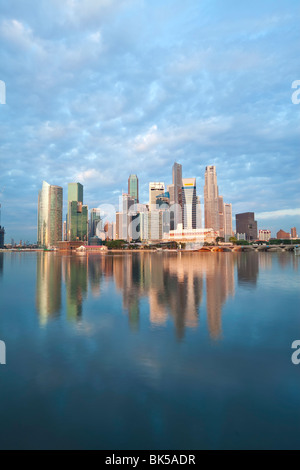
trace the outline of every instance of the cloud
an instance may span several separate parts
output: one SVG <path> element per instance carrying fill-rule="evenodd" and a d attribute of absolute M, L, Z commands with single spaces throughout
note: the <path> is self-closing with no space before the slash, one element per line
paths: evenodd
<path fill-rule="evenodd" d="M 287 209 L 274 211 L 258 213 L 256 214 L 256 218 L 260 220 L 270 220 L 279 219 L 283 217 L 290 216 L 300 216 L 300 208 L 296 208 L 294 209 Z"/>
<path fill-rule="evenodd" d="M 79 181 L 84 184 L 85 203 L 95 207 L 103 203 L 118 204 L 118 196 L 126 187 L 129 173 L 138 173 L 140 185 L 140 199 L 147 202 L 149 181 L 171 182 L 171 170 L 174 160 L 182 163 L 184 177 L 197 177 L 197 190 L 203 202 L 204 166 L 214 163 L 217 167 L 219 189 L 225 201 L 233 203 L 233 214 L 253 210 L 261 220 L 268 214 L 268 224 L 275 228 L 280 214 L 280 223 L 299 224 L 299 212 L 288 212 L 297 205 L 300 197 L 299 159 L 300 107 L 292 104 L 292 83 L 299 78 L 299 10 L 297 2 L 258 2 L 215 1 L 173 0 L 145 2 L 141 0 L 25 0 L 11 0 L 2 4 L 0 9 L 1 77 L 7 87 L 6 106 L 0 106 L 0 188 L 6 187 L 1 195 L 2 221 L 6 228 L 7 237 L 37 239 L 35 233 L 37 194 L 43 180 L 63 186 L 66 200 L 68 182 Z"/>

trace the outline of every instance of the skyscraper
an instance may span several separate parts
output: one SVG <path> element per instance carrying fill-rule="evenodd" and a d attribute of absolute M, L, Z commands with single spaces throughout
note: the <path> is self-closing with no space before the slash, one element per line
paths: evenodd
<path fill-rule="evenodd" d="M 62 217 L 63 195 L 63 191 L 62 187 L 51 185 L 44 181 L 38 196 L 38 245 L 46 247 L 55 246 L 57 242 L 62 240 Z"/>
<path fill-rule="evenodd" d="M 89 235 L 91 237 L 93 237 L 97 236 L 97 228 L 101 230 L 102 229 L 101 224 L 101 220 L 100 209 L 96 208 L 94 208 L 90 210 L 90 216 Z M 99 224 L 100 222 L 100 226 Z"/>
<path fill-rule="evenodd" d="M 257 232 L 257 221 L 255 221 L 255 217 L 253 212 L 248 212 L 244 213 L 236 214 L 236 233 L 239 234 L 237 233 L 245 234 L 248 241 L 256 240 L 258 235 Z"/>
<path fill-rule="evenodd" d="M 1 226 L 1 203 L 0 205 L 0 248 L 4 248 L 4 238 L 5 232 L 4 227 Z"/>
<path fill-rule="evenodd" d="M 165 186 L 163 182 L 150 182 L 149 185 L 149 209 L 150 211 L 156 208 L 156 196 L 157 196 L 165 192 Z"/>
<path fill-rule="evenodd" d="M 183 216 L 182 220 L 184 229 L 196 229 L 196 210 L 197 206 L 196 185 L 196 178 L 183 178 L 182 181 L 182 196 Z"/>
<path fill-rule="evenodd" d="M 225 241 L 228 242 L 230 237 L 232 237 L 233 232 L 232 229 L 232 204 L 226 203 L 224 205 L 224 233 Z"/>
<path fill-rule="evenodd" d="M 88 207 L 85 205 L 83 205 L 83 186 L 79 183 L 69 183 L 68 188 L 68 205 L 67 228 L 67 237 L 68 241 L 87 241 L 88 237 Z"/>
<path fill-rule="evenodd" d="M 171 200 L 171 204 L 175 204 L 176 206 L 174 213 L 174 227 L 176 230 L 178 223 L 182 223 L 182 185 L 183 187 L 182 178 L 182 165 L 175 162 L 172 168 L 172 180 L 174 188 L 174 201 Z"/>
<path fill-rule="evenodd" d="M 217 182 L 216 166 L 207 166 L 205 172 L 204 198 L 205 220 L 205 228 L 212 228 L 216 231 L 219 231 L 219 194 Z"/>
<path fill-rule="evenodd" d="M 218 199 L 218 206 L 219 224 L 219 236 L 223 238 L 225 237 L 225 213 L 223 196 L 219 196 Z"/>
<path fill-rule="evenodd" d="M 134 203 L 136 204 L 139 203 L 139 183 L 137 175 L 133 174 L 131 174 L 128 179 L 128 194 L 134 199 Z"/>

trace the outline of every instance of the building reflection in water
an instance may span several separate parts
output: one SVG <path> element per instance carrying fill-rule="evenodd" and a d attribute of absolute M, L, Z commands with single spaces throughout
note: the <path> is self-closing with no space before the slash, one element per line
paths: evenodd
<path fill-rule="evenodd" d="M 89 266 L 88 257 L 74 256 L 62 257 L 63 270 L 66 289 L 66 309 L 67 319 L 71 321 L 77 321 L 81 319 L 82 315 L 82 303 L 87 294 L 88 288 L 88 268 Z"/>
<path fill-rule="evenodd" d="M 2 276 L 3 272 L 4 258 L 4 254 L 2 253 L 0 253 L 0 277 Z"/>
<path fill-rule="evenodd" d="M 36 306 L 39 316 L 41 324 L 45 324 L 49 317 L 55 317 L 59 315 L 61 308 L 61 295 L 62 269 L 61 258 L 49 252 L 44 252 L 42 253 L 38 253 L 37 258 L 37 270 L 36 293 Z"/>
<path fill-rule="evenodd" d="M 256 286 L 259 269 L 259 253 L 255 252 L 242 252 L 237 260 L 238 280 L 238 285 L 248 284 L 246 285 L 254 287 Z"/>
<path fill-rule="evenodd" d="M 103 255 L 91 254 L 84 256 L 72 256 L 49 253 L 42 253 L 37 256 L 37 288 L 36 299 L 37 307 L 42 323 L 46 322 L 48 318 L 59 314 L 61 307 L 61 284 L 65 283 L 66 303 L 66 318 L 71 321 L 81 320 L 83 303 L 90 288 L 90 295 L 100 300 L 102 285 L 108 280 L 113 280 L 116 289 L 122 293 L 122 307 L 128 318 L 130 328 L 134 331 L 139 331 L 141 316 L 147 311 L 144 306 L 148 303 L 150 324 L 154 327 L 164 327 L 170 320 L 174 325 L 178 339 L 184 338 L 186 328 L 198 328 L 202 317 L 204 326 L 206 321 L 211 338 L 216 339 L 222 337 L 222 310 L 229 296 L 235 296 L 235 267 L 237 267 L 238 282 L 255 288 L 260 263 L 268 263 L 264 258 L 259 258 L 257 253 L 141 253 L 118 253 Z M 106 296 L 108 291 L 104 290 Z"/>

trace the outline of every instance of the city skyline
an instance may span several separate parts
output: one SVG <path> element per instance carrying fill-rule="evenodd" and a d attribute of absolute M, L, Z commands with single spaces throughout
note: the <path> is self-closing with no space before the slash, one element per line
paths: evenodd
<path fill-rule="evenodd" d="M 292 103 L 292 83 L 299 78 L 299 53 L 298 2 L 292 0 L 279 4 L 270 1 L 242 4 L 234 2 L 204 1 L 197 4 L 193 1 L 151 2 L 128 1 L 84 2 L 78 11 L 77 2 L 35 2 L 28 0 L 26 8 L 18 0 L 0 7 L 1 79 L 6 84 L 6 104 L 0 106 L 1 140 L 0 202 L 2 206 L 2 223 L 6 231 L 6 239 L 27 239 L 33 242 L 36 237 L 36 194 L 43 180 L 66 188 L 71 181 L 79 181 L 86 187 L 85 202 L 91 208 L 100 202 L 112 205 L 126 187 L 129 174 L 136 173 L 140 179 L 139 198 L 146 201 L 148 181 L 163 181 L 170 184 L 169 169 L 174 161 L 180 161 L 187 176 L 199 175 L 196 182 L 197 188 L 203 188 L 205 165 L 215 165 L 222 176 L 219 188 L 224 200 L 234 203 L 234 213 L 255 212 L 259 226 L 271 229 L 273 237 L 279 229 L 289 230 L 300 222 L 299 191 L 299 121 L 300 106 Z"/>

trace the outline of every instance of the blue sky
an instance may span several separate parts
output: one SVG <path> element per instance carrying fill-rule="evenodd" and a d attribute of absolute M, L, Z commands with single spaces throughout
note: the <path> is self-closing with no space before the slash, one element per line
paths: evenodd
<path fill-rule="evenodd" d="M 129 173 L 137 173 L 140 181 L 140 202 L 147 202 L 149 181 L 171 182 L 171 168 L 174 161 L 183 164 L 183 177 L 197 177 L 197 191 L 203 203 L 204 166 L 214 164 L 217 168 L 219 189 L 225 201 L 233 203 L 233 213 L 255 211 L 260 228 L 271 228 L 273 236 L 281 228 L 288 231 L 295 225 L 300 233 L 300 118 L 300 106 L 292 103 L 292 82 L 300 79 L 300 3 L 295 0 L 276 1 L 196 0 L 28 0 L 0 0 L 0 79 L 6 83 L 6 105 L 0 105 L 0 199 L 2 205 L 2 223 L 6 229 L 6 239 L 36 241 L 37 195 L 43 181 L 63 186 L 66 200 L 68 182 L 78 181 L 84 184 L 85 203 L 91 208 L 105 203 L 117 204 L 119 195 L 126 189 Z"/>

